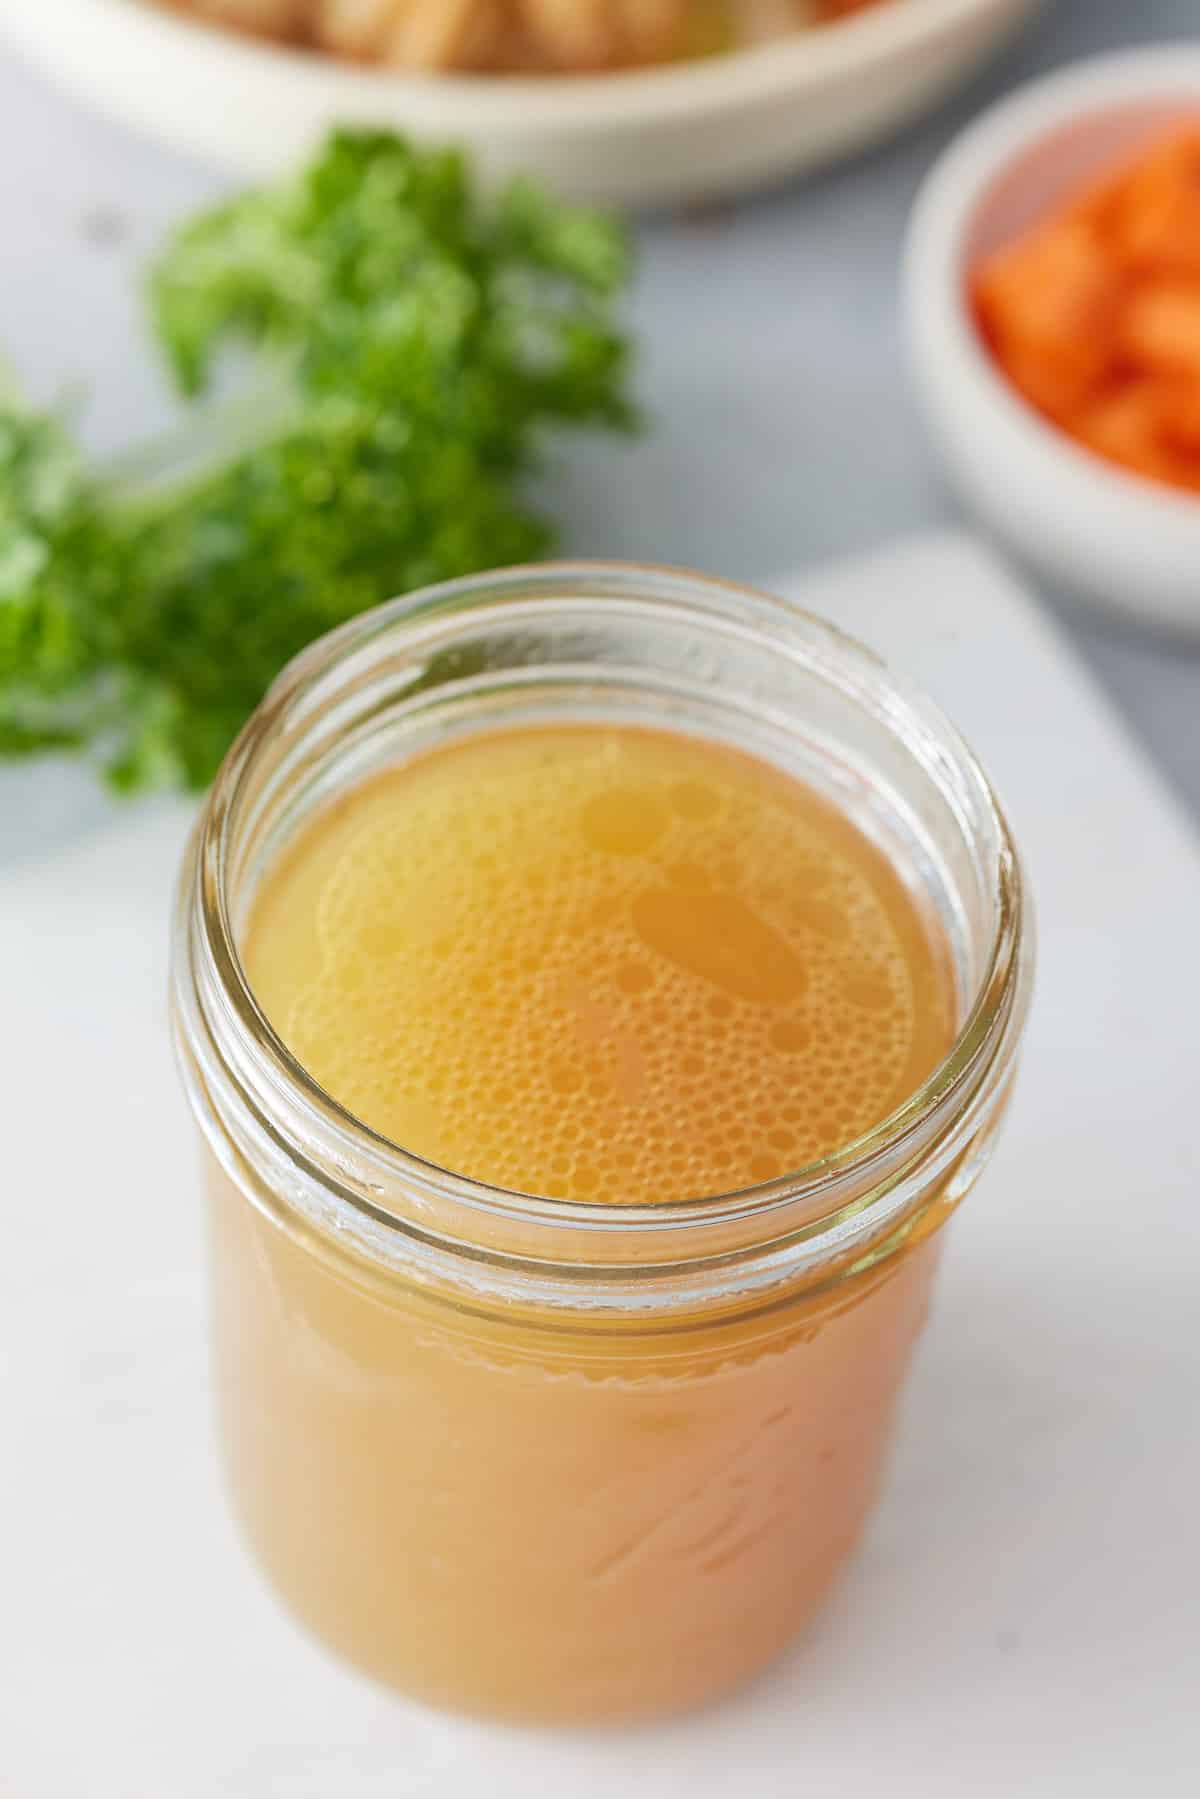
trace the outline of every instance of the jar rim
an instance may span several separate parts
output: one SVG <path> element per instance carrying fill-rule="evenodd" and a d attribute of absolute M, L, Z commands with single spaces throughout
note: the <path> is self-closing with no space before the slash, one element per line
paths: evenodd
<path fill-rule="evenodd" d="M 176 1040 L 189 1088 L 229 1074 L 270 1131 L 272 1102 L 286 1105 L 308 1142 L 319 1137 L 329 1152 L 317 1171 L 377 1231 L 422 1235 L 420 1208 L 448 1203 L 479 1219 L 580 1233 L 601 1253 L 608 1238 L 653 1237 L 659 1246 L 719 1227 L 754 1226 L 761 1241 L 761 1221 L 787 1213 L 789 1242 L 798 1229 L 830 1246 L 867 1204 L 863 1191 L 892 1188 L 899 1169 L 984 1087 L 992 1094 L 1012 1061 L 1028 1004 L 1032 954 L 1030 909 L 1018 855 L 1001 806 L 977 758 L 942 711 L 914 683 L 841 629 L 785 599 L 692 571 L 620 561 L 557 561 L 462 577 L 393 600 L 347 622 L 300 653 L 280 674 L 223 762 L 197 827 L 178 893 L 173 980 Z M 260 1007 L 238 951 L 228 889 L 232 841 L 249 777 L 264 746 L 336 701 L 337 683 L 358 656 L 399 630 L 411 639 L 415 655 L 423 628 L 483 607 L 543 607 L 551 599 L 670 609 L 756 636 L 801 632 L 807 645 L 868 691 L 887 697 L 901 727 L 924 729 L 990 825 L 996 846 L 996 926 L 979 982 L 951 1046 L 921 1085 L 867 1132 L 816 1161 L 773 1178 L 714 1195 L 637 1205 L 541 1196 L 490 1184 L 442 1167 L 375 1131 L 326 1091 L 295 1057 Z M 391 1190 L 416 1200 L 418 1216 L 388 1207 Z M 486 1243 L 457 1245 L 487 1261 L 506 1257 Z M 196 1055 L 197 1030 L 207 1037 L 207 1054 Z"/>

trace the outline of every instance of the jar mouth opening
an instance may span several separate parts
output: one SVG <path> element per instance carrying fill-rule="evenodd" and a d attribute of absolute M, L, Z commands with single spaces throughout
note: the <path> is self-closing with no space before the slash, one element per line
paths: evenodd
<path fill-rule="evenodd" d="M 961 1111 L 970 1093 L 1010 1060 L 1028 999 L 1029 924 L 1020 865 L 1002 810 L 978 761 L 939 710 L 868 648 L 790 602 L 685 571 L 622 563 L 558 562 L 455 581 L 397 600 L 351 621 L 306 650 L 285 669 L 229 753 L 197 828 L 194 850 L 195 882 L 181 885 L 178 943 L 191 946 L 177 955 L 177 1005 L 184 961 L 194 982 L 197 954 L 208 966 L 209 999 L 234 1047 L 226 1059 L 238 1085 L 257 1099 L 261 1123 L 270 1128 L 270 1101 L 283 1101 L 306 1139 L 319 1139 L 329 1150 L 320 1174 L 379 1226 L 408 1232 L 413 1219 L 387 1204 L 391 1193 L 417 1204 L 449 1201 L 460 1210 L 512 1224 L 584 1233 L 598 1250 L 597 1237 L 737 1223 L 783 1210 L 816 1230 L 869 1201 L 859 1196 L 887 1184 L 895 1168 L 937 1133 L 938 1121 Z M 543 608 L 554 598 L 688 614 L 696 625 L 719 624 L 725 633 L 763 638 L 800 634 L 808 652 L 890 707 L 895 729 L 925 732 L 942 776 L 951 773 L 994 844 L 994 931 L 955 1039 L 925 1082 L 867 1132 L 818 1160 L 765 1181 L 719 1193 L 636 1205 L 544 1196 L 489 1184 L 432 1162 L 379 1134 L 324 1089 L 299 1062 L 262 1011 L 242 963 L 230 898 L 235 838 L 244 827 L 252 772 L 271 743 L 301 741 L 316 720 L 337 711 L 339 685 L 361 657 L 376 655 L 389 636 L 404 635 L 406 654 L 420 663 L 423 635 L 433 642 L 444 621 L 491 608 L 509 620 L 523 607 Z"/>

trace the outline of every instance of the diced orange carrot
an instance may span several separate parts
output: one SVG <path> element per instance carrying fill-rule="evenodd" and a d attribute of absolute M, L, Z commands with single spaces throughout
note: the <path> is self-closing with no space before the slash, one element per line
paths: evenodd
<path fill-rule="evenodd" d="M 988 259 L 974 276 L 973 297 L 979 325 L 999 358 L 1032 403 L 1060 419 L 1083 402 L 1103 376 L 1116 346 L 1121 286 L 1094 232 L 1082 223 L 1069 222 L 1045 228 Z"/>
<path fill-rule="evenodd" d="M 1161 403 L 1162 432 L 1165 440 L 1172 450 L 1200 460 L 1200 382 L 1185 383 L 1174 381 L 1164 385 Z"/>
<path fill-rule="evenodd" d="M 1098 399 L 1080 413 L 1072 431 L 1081 441 L 1107 459 L 1125 467 L 1160 480 L 1172 478 L 1173 460 L 1163 435 L 1160 385 L 1152 380 L 1141 380 Z"/>
<path fill-rule="evenodd" d="M 1159 477 L 1172 485 L 1200 494 L 1200 453 L 1170 449 L 1171 465 L 1169 472 Z"/>
<path fill-rule="evenodd" d="M 1200 493 L 1200 119 L 1152 146 L 1128 167 L 1110 173 L 1009 247 L 985 259 L 970 281 L 970 295 L 980 333 L 1014 386 L 1030 404 L 1099 455 L 1148 477 Z"/>
<path fill-rule="evenodd" d="M 1114 174 L 1108 173 L 1062 207 L 1058 215 L 1061 220 L 1071 220 L 1085 225 L 1104 240 L 1107 252 L 1112 255 L 1110 240 L 1119 234 L 1131 179 L 1131 170 L 1123 169 Z"/>
<path fill-rule="evenodd" d="M 1023 398 L 1036 410 L 1068 430 L 1073 419 L 1098 388 L 1093 369 L 1064 365 L 1060 358 L 1016 345 L 1009 345 L 1003 359 L 1006 374 Z"/>
<path fill-rule="evenodd" d="M 1127 358 L 1151 371 L 1178 371 L 1200 380 L 1200 282 L 1188 284 L 1173 280 L 1141 288 L 1131 294 L 1125 309 L 1120 332 L 1121 347 Z"/>
<path fill-rule="evenodd" d="M 1200 127 L 1174 133 L 1132 168 L 1121 185 L 1119 199 L 1113 211 L 1112 230 L 1122 259 L 1128 267 L 1200 279 Z"/>

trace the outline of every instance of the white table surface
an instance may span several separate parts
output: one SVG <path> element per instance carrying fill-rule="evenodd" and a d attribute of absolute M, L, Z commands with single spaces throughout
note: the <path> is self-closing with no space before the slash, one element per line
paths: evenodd
<path fill-rule="evenodd" d="M 941 145 L 980 103 L 1041 69 L 1118 44 L 1200 36 L 1197 0 L 1048 0 L 1044 18 L 973 90 L 894 143 L 771 197 L 722 214 L 648 222 L 635 319 L 644 348 L 642 389 L 656 417 L 652 435 L 636 449 L 599 444 L 573 450 L 555 482 L 553 506 L 567 521 L 567 547 L 575 552 L 681 562 L 754 581 L 872 545 L 953 516 L 923 441 L 901 360 L 895 301 L 898 246 L 914 189 Z M 0 58 L 0 345 L 36 396 L 50 396 L 82 376 L 92 389 L 86 431 L 99 448 L 119 444 L 163 421 L 165 401 L 136 319 L 134 271 L 167 223 L 218 190 L 219 180 L 76 110 L 39 78 Z M 1200 814 L 1200 650 L 1088 622 L 1070 622 L 1075 645 L 1106 682 L 1188 802 Z M 99 815 L 99 802 L 71 776 L 44 770 L 0 775 L 0 866 L 69 837 Z"/>
<path fill-rule="evenodd" d="M 1200 1287 L 1200 1144 L 1195 1130 L 1200 846 L 1103 701 L 1036 611 L 968 545 L 934 539 L 822 581 L 809 600 L 906 667 L 953 709 L 993 771 L 1034 877 L 1042 958 L 1021 1083 L 992 1168 L 955 1220 L 933 1320 L 919 1354 L 885 1498 L 850 1575 L 812 1633 L 738 1701 L 672 1726 L 606 1736 L 495 1730 L 448 1720 L 395 1701 L 334 1664 L 283 1617 L 238 1547 L 219 1488 L 209 1436 L 198 1161 L 166 1040 L 164 917 L 188 816 L 180 802 L 149 805 L 0 880 L 0 1087 L 7 1109 L 0 1296 L 0 1794 L 9 1799 L 790 1799 L 1195 1799 L 1200 1758 L 1200 1463 L 1197 1298 Z"/>

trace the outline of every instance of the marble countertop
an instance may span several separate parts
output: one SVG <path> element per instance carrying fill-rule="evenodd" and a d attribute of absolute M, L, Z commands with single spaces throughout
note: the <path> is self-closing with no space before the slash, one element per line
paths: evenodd
<path fill-rule="evenodd" d="M 571 552 L 686 563 L 756 582 L 955 518 L 919 426 L 901 355 L 896 300 L 899 246 L 912 195 L 940 147 L 981 104 L 1022 79 L 1075 57 L 1124 44 L 1200 36 L 1195 0 L 1048 0 L 1043 18 L 972 90 L 897 140 L 833 170 L 741 207 L 646 220 L 635 315 L 643 353 L 641 388 L 653 418 L 652 432 L 633 449 L 598 442 L 572 448 L 554 474 L 554 500 Z M 38 400 L 85 384 L 85 435 L 101 451 L 163 423 L 168 403 L 137 318 L 136 269 L 170 221 L 219 190 L 222 179 L 81 112 L 17 62 L 0 58 L 0 119 L 10 154 L 0 161 L 0 207 L 6 225 L 0 285 L 0 347 Z M 1194 813 L 1200 815 L 1200 648 L 1100 623 L 1050 597 L 1076 646 L 1113 694 Z M 0 773 L 0 867 L 69 837 L 97 818 L 104 803 L 75 772 L 44 766 Z"/>

